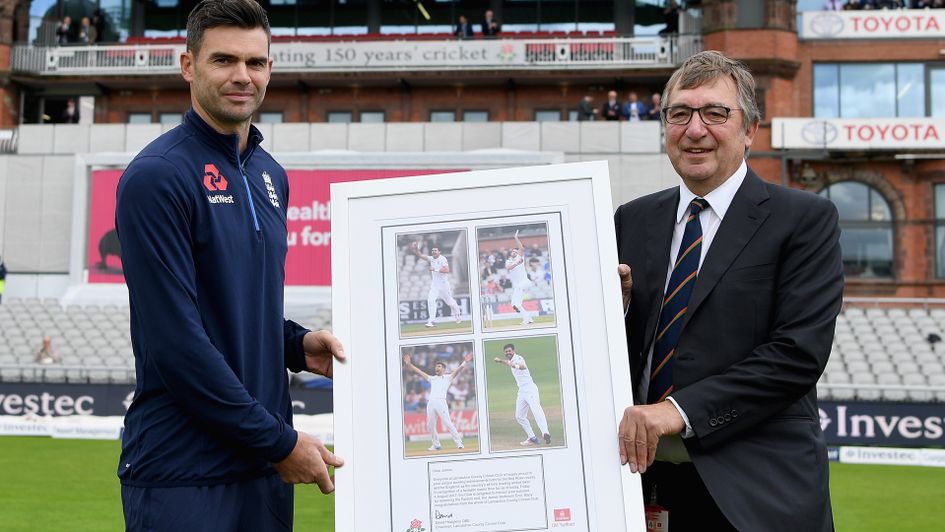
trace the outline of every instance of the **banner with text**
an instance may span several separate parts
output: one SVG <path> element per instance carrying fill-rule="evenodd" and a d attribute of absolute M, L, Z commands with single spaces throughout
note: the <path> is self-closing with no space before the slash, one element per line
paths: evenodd
<path fill-rule="evenodd" d="M 838 402 L 834 401 L 819 401 L 820 421 L 828 445 L 894 446 L 925 447 L 945 445 L 945 404 L 927 403 Z"/>
<path fill-rule="evenodd" d="M 927 10 L 906 10 L 842 11 L 838 12 L 828 11 L 808 11 L 801 13 L 802 21 L 799 35 L 800 39 L 853 39 L 906 38 L 945 38 L 945 11 Z"/>
<path fill-rule="evenodd" d="M 123 416 L 131 403 L 135 385 L 99 384 L 31 383 L 6 383 L 0 383 L 0 416 L 54 416 L 90 415 L 97 416 Z M 292 399 L 294 414 L 319 414 L 332 412 L 332 390 L 290 388 L 290 395 Z"/>
<path fill-rule="evenodd" d="M 288 71 L 336 70 L 341 69 L 372 70 L 388 70 L 454 67 L 484 67 L 509 66 L 526 64 L 525 42 L 514 40 L 438 41 L 374 41 L 323 43 L 279 43 L 273 46 L 272 55 L 275 69 L 281 72 Z"/>
<path fill-rule="evenodd" d="M 427 423 L 427 415 L 424 411 L 404 412 L 404 431 L 408 439 L 424 439 L 429 438 L 429 429 Z M 479 431 L 479 427 L 478 412 L 474 409 L 455 409 L 450 411 L 450 418 L 453 422 L 457 430 L 462 434 L 469 434 L 476 435 Z M 436 427 L 438 434 L 448 434 L 448 431 L 443 424 L 441 419 L 437 416 Z"/>
<path fill-rule="evenodd" d="M 912 149 L 945 149 L 945 119 L 927 118 L 826 119 L 810 118 L 773 118 L 772 123 L 772 148 L 779 149 L 875 150 Z"/>
<path fill-rule="evenodd" d="M 442 173 L 457 170 L 409 169 L 307 170 L 288 170 L 290 196 L 286 211 L 289 249 L 286 261 L 286 285 L 330 286 L 330 230 L 331 214 L 329 192 L 331 183 Z M 120 245 L 115 227 L 115 199 L 118 180 L 123 170 L 97 170 L 92 173 L 91 184 L 86 265 L 89 283 L 124 283 L 120 256 Z"/>

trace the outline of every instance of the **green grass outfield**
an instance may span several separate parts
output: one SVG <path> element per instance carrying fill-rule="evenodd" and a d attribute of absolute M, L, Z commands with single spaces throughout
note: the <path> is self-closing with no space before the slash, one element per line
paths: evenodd
<path fill-rule="evenodd" d="M 82 440 L 67 440 L 38 437 L 0 437 L 0 529 L 4 532 L 119 531 L 124 529 L 120 495 L 120 486 L 116 475 L 120 441 Z M 334 495 L 323 496 L 313 484 L 296 486 L 295 511 L 295 529 L 299 531 L 328 531 L 334 528 Z"/>
<path fill-rule="evenodd" d="M 401 336 L 405 338 L 411 337 L 426 336 L 449 334 L 468 333 L 472 332 L 472 323 L 468 316 L 463 316 L 458 324 L 451 319 L 446 319 L 440 318 L 435 327 L 426 328 L 425 323 L 409 323 L 400 325 Z"/>
<path fill-rule="evenodd" d="M 450 455 L 471 454 L 476 454 L 480 451 L 478 438 L 474 435 L 467 435 L 463 437 L 464 449 L 457 449 L 451 437 L 447 434 L 445 437 L 441 435 L 441 451 L 430 451 L 428 450 L 431 445 L 431 439 L 408 441 L 405 446 L 407 457 L 446 456 Z"/>
<path fill-rule="evenodd" d="M 555 326 L 555 315 L 546 315 L 544 316 L 535 316 L 532 323 L 528 325 L 523 325 L 520 317 L 505 319 L 497 319 L 490 322 L 484 321 L 484 330 L 490 332 L 506 330 L 516 330 Z"/>
<path fill-rule="evenodd" d="M 123 529 L 119 487 L 115 474 L 120 444 L 116 441 L 57 440 L 37 437 L 0 437 L 0 529 L 5 532 L 114 531 Z M 831 474 L 834 515 L 838 531 L 874 532 L 939 530 L 945 519 L 945 507 L 942 503 L 942 488 L 945 484 L 945 468 L 854 465 L 831 463 Z M 314 486 L 297 486 L 296 491 L 296 510 L 295 529 L 301 532 L 333 531 L 333 496 L 322 496 Z"/>
<path fill-rule="evenodd" d="M 518 386 L 508 365 L 494 363 L 494 358 L 506 359 L 503 346 L 508 343 L 514 344 L 516 353 L 523 357 L 533 379 L 539 389 L 540 403 L 545 414 L 552 440 L 552 446 L 562 446 L 565 442 L 556 340 L 555 336 L 535 336 L 484 341 L 484 359 L 489 421 L 490 450 L 495 451 L 524 449 L 518 443 L 526 439 L 525 433 L 515 419 L 515 412 Z M 542 437 L 531 412 L 528 417 L 537 436 Z"/>

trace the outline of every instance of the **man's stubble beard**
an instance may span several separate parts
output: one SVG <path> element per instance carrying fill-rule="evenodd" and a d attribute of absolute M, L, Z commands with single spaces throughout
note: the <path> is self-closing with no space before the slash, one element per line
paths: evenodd
<path fill-rule="evenodd" d="M 212 119 L 221 124 L 234 125 L 241 125 L 249 123 L 264 99 L 266 88 L 257 91 L 254 85 L 250 84 L 253 88 L 255 97 L 250 108 L 243 110 L 239 108 L 231 108 L 226 105 L 226 98 L 220 90 L 215 87 L 210 87 L 198 85 L 199 89 L 196 92 L 196 97 L 201 106 Z"/>

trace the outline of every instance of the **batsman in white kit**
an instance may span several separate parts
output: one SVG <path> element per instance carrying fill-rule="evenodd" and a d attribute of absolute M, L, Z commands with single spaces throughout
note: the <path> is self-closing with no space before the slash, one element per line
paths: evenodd
<path fill-rule="evenodd" d="M 522 318 L 521 325 L 527 325 L 533 323 L 532 317 L 525 309 L 523 304 L 524 296 L 524 292 L 527 287 L 531 286 L 532 282 L 529 278 L 525 265 L 524 248 L 518 237 L 518 231 L 516 231 L 514 236 L 517 247 L 511 249 L 506 265 L 512 285 L 511 303 L 514 309 L 519 313 Z"/>
<path fill-rule="evenodd" d="M 440 252 L 439 247 L 432 247 L 430 256 L 424 254 L 420 251 L 418 242 L 412 242 L 411 251 L 419 258 L 428 262 L 431 275 L 431 285 L 428 295 L 428 320 L 425 326 L 429 328 L 435 327 L 436 316 L 437 312 L 436 299 L 442 299 L 449 306 L 456 323 L 461 323 L 461 310 L 453 296 L 449 276 L 450 271 L 448 261 Z"/>
<path fill-rule="evenodd" d="M 450 417 L 447 399 L 447 393 L 453 381 L 473 358 L 471 353 L 465 356 L 463 361 L 457 369 L 450 374 L 445 374 L 446 366 L 444 362 L 438 360 L 434 366 L 435 375 L 429 375 L 413 365 L 410 354 L 403 356 L 404 365 L 429 382 L 431 387 L 427 408 L 427 421 L 432 443 L 428 451 L 439 451 L 442 447 L 436 427 L 437 416 L 442 420 L 443 424 L 449 431 L 458 449 L 464 449 L 464 443 Z"/>
<path fill-rule="evenodd" d="M 516 420 L 526 433 L 527 438 L 519 444 L 525 446 L 539 445 L 540 441 L 533 431 L 527 415 L 530 409 L 542 435 L 545 445 L 551 444 L 551 439 L 546 418 L 540 403 L 539 391 L 531 376 L 523 357 L 515 352 L 514 344 L 505 344 L 504 349 L 506 361 L 496 356 L 493 361 L 509 366 L 519 388 L 516 403 Z"/>

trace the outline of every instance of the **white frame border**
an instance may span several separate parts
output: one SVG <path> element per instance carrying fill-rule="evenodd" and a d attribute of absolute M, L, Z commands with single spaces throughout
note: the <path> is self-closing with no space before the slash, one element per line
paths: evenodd
<path fill-rule="evenodd" d="M 625 408 L 633 403 L 622 305 L 617 268 L 618 260 L 611 202 L 609 171 L 606 161 L 588 162 L 497 170 L 475 171 L 457 174 L 443 174 L 360 182 L 331 184 L 332 220 L 332 318 L 334 334 L 346 345 L 350 345 L 354 334 L 349 297 L 351 278 L 347 260 L 351 249 L 348 220 L 352 213 L 350 202 L 363 199 L 509 185 L 524 185 L 590 179 L 594 205 L 594 213 L 600 258 L 599 270 L 603 291 L 603 309 L 612 391 L 614 402 L 612 411 L 613 437 L 612 442 L 593 442 L 597 453 L 611 452 L 613 467 L 620 469 L 620 489 L 594 489 L 598 506 L 619 505 L 624 507 L 625 531 L 645 531 L 645 526 L 639 476 L 620 466 L 617 448 L 617 430 Z M 364 479 L 358 468 L 358 444 L 354 440 L 354 421 L 357 415 L 354 405 L 352 364 L 335 364 L 334 375 L 334 428 L 336 451 L 346 459 L 346 465 L 336 471 L 335 530 L 355 530 L 355 481 Z M 588 464 L 587 480 L 594 480 L 594 465 Z M 348 353 L 357 358 L 359 353 Z"/>

